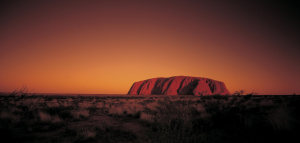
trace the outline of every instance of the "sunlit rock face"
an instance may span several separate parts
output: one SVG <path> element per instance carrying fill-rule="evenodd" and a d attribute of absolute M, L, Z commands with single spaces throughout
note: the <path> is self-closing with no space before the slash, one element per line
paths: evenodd
<path fill-rule="evenodd" d="M 175 77 L 163 78 L 154 78 L 142 81 L 136 82 L 134 83 L 128 93 L 130 95 L 194 95 L 198 96 L 205 95 L 230 95 L 230 94 L 225 85 L 223 82 L 218 81 L 207 78 L 196 77 L 182 76 L 173 76 Z"/>

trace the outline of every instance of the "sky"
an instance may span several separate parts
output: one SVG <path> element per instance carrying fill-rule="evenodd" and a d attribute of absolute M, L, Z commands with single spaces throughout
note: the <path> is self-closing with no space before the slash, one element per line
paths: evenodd
<path fill-rule="evenodd" d="M 183 76 L 204 77 L 224 82 L 230 93 L 243 90 L 247 93 L 255 92 L 259 94 L 280 95 L 300 94 L 300 39 L 299 2 L 295 3 L 285 1 L 259 2 L 247 1 L 180 1 L 130 0 L 76 1 L 57 0 L 45 1 L 33 0 L 23 1 L 1 1 L 0 12 L 0 92 L 10 92 L 21 88 L 25 84 L 30 92 L 41 93 L 111 94 L 126 94 L 134 82 L 159 77 Z"/>

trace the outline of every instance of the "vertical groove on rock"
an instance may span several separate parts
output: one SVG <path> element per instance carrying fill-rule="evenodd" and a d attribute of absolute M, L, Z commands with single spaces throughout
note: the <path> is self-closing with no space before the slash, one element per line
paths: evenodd
<path fill-rule="evenodd" d="M 182 87 L 183 83 L 187 78 L 186 76 L 181 82 L 179 88 L 177 90 L 178 95 L 180 95 L 180 90 Z"/>
<path fill-rule="evenodd" d="M 180 84 L 184 78 L 184 76 L 175 76 L 177 77 L 172 77 L 172 79 L 170 83 L 168 84 L 170 84 L 166 90 L 165 92 L 164 90 L 164 95 L 178 95 L 178 92 L 177 91 L 180 85 Z"/>
<path fill-rule="evenodd" d="M 214 93 L 214 86 L 213 81 L 209 80 L 207 80 L 208 85 L 212 93 Z"/>
<path fill-rule="evenodd" d="M 130 89 L 129 94 L 138 94 L 138 92 L 137 92 L 140 87 L 140 85 L 145 81 L 138 81 L 140 82 L 135 82 L 131 88 L 131 91 Z"/>
<path fill-rule="evenodd" d="M 184 81 L 182 86 L 179 90 L 179 95 L 193 95 L 193 90 L 197 87 L 199 79 L 187 78 L 186 77 L 185 81 Z"/>
<path fill-rule="evenodd" d="M 166 78 L 162 80 L 162 83 L 161 81 L 158 87 L 158 92 L 159 90 L 158 94 L 163 95 L 164 89 L 165 84 L 169 81 L 169 78 Z"/>
<path fill-rule="evenodd" d="M 155 83 L 154 86 L 155 87 L 151 90 L 151 94 L 154 95 L 160 95 L 162 90 L 163 85 L 163 81 L 166 79 L 163 78 L 158 78 Z M 161 85 L 162 84 L 162 86 L 158 86 Z"/>
<path fill-rule="evenodd" d="M 140 86 L 137 91 L 137 94 L 140 95 L 140 91 L 142 88 L 144 84 L 148 82 L 148 80 L 145 80 Z"/>
<path fill-rule="evenodd" d="M 174 77 L 170 77 L 172 78 L 167 78 L 169 79 L 165 82 L 163 87 L 167 86 L 165 87 L 167 88 L 163 89 L 162 93 L 163 92 L 162 94 L 165 95 L 165 94 L 169 88 L 171 84 L 174 79 Z M 168 86 L 165 85 L 166 83 L 167 85 Z"/>

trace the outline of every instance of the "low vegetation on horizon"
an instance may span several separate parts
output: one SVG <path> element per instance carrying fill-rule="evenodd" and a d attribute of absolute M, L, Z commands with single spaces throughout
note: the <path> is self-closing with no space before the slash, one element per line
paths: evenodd
<path fill-rule="evenodd" d="M 299 132 L 300 122 L 300 105 L 298 96 L 257 96 L 253 93 L 244 95 L 244 90 L 238 91 L 231 96 L 222 96 L 218 95 L 210 96 L 132 96 L 128 95 L 120 96 L 62 96 L 28 95 L 26 87 L 8 94 L 1 93 L 0 98 L 0 134 L 3 141 L 12 142 L 39 143 L 37 142 L 58 143 L 111 142 L 150 143 L 178 143 L 185 142 L 189 143 L 200 142 L 206 143 L 225 142 L 278 142 L 292 142 L 297 140 L 297 136 L 293 136 Z"/>

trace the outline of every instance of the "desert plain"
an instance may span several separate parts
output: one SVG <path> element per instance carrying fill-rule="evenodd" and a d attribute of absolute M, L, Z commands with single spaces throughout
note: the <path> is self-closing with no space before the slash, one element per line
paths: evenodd
<path fill-rule="evenodd" d="M 92 143 L 101 142 L 148 143 L 165 142 L 173 143 L 174 142 L 201 142 L 205 143 L 226 142 L 276 142 L 280 141 L 285 142 L 297 142 L 297 133 L 299 133 L 300 105 L 300 98 L 296 95 L 243 95 L 239 94 L 227 96 L 216 95 L 208 96 L 178 95 L 174 96 L 158 95 L 48 95 L 44 95 L 14 92 L 9 94 L 2 93 L 0 97 L 0 135 L 3 142 L 13 142 L 36 143 L 40 142 L 55 143 L 73 143 L 88 142 Z"/>

